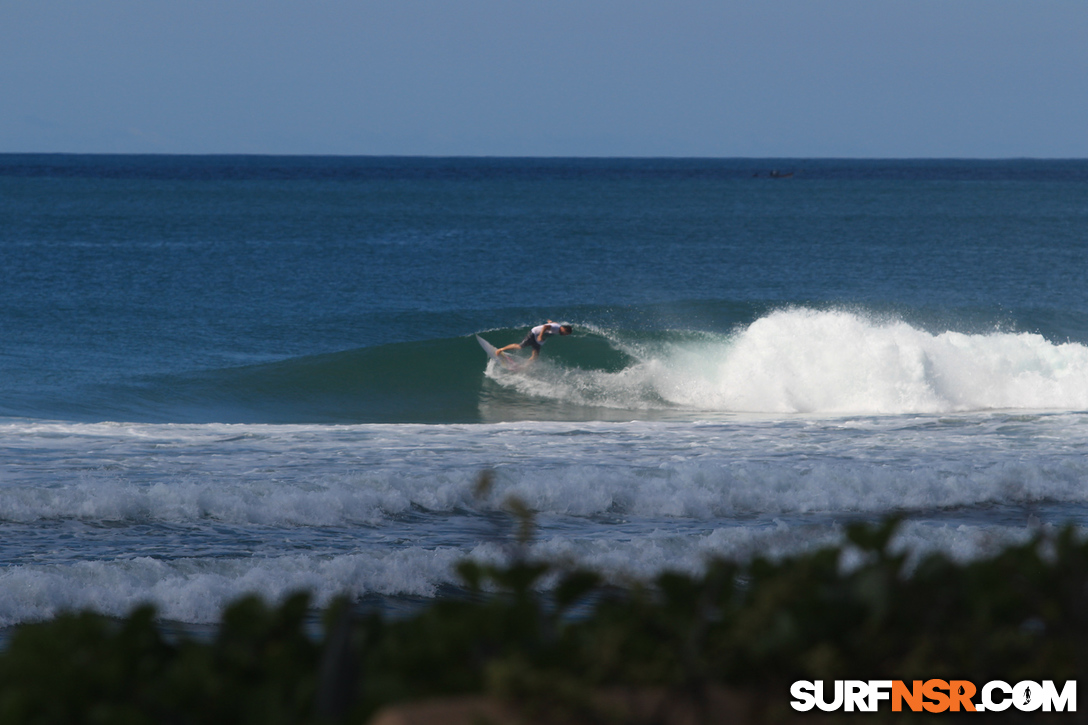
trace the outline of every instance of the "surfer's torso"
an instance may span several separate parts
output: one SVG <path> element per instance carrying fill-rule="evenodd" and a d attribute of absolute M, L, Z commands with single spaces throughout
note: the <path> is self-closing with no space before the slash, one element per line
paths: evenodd
<path fill-rule="evenodd" d="M 539 349 L 541 344 L 550 336 L 560 334 L 561 325 L 557 323 L 547 323 L 532 327 L 529 333 L 521 344 L 523 346 L 527 345 L 535 349 Z"/>

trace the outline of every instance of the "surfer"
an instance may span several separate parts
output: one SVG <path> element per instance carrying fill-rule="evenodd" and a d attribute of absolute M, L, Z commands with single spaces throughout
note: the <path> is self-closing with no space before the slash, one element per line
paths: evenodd
<path fill-rule="evenodd" d="M 503 355 L 507 350 L 521 349 L 528 347 L 532 348 L 530 362 L 540 354 L 541 346 L 549 336 L 558 335 L 564 336 L 572 333 L 572 326 L 568 324 L 561 324 L 548 320 L 547 323 L 533 327 L 522 342 L 510 344 L 496 350 L 496 354 Z"/>

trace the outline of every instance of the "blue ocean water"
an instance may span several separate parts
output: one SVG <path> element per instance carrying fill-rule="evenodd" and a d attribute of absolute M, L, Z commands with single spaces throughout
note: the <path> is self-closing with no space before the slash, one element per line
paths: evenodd
<path fill-rule="evenodd" d="M 322 602 L 341 592 L 385 605 L 428 598 L 457 585 L 452 566 L 462 558 L 497 559 L 510 539 L 503 502 L 516 495 L 538 513 L 532 554 L 580 562 L 617 577 L 699 567 L 710 556 L 782 555 L 840 539 L 844 522 L 901 515 L 897 547 L 976 558 L 1045 526 L 1088 522 L 1088 162 L 621 159 L 490 159 L 0 155 L 0 607 L 0 627 L 86 606 L 115 615 L 150 600 L 168 621 L 212 622 L 226 603 L 248 591 L 274 598 L 305 587 Z M 539 362 L 517 374 L 488 362 L 473 334 L 502 346 L 548 318 L 573 323 L 575 334 L 547 341 Z M 494 472 L 493 489 L 478 496 L 475 483 L 483 471 Z"/>

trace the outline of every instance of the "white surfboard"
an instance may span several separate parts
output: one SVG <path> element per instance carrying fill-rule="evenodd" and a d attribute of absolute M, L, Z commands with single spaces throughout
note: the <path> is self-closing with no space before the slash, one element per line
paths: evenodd
<path fill-rule="evenodd" d="M 495 360 L 506 368 L 516 372 L 523 366 L 516 361 L 511 359 L 504 354 L 499 354 L 496 348 L 477 334 L 475 337 L 481 346 L 490 358 Z"/>

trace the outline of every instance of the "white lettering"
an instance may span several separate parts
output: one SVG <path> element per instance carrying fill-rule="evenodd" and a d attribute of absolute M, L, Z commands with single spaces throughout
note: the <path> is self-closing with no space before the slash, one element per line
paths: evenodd
<path fill-rule="evenodd" d="M 983 688 L 981 694 L 982 704 L 984 707 L 984 711 L 1005 711 L 1012 703 L 1011 697 L 1004 697 L 1000 700 L 996 701 L 991 696 L 994 690 L 998 690 L 1007 696 L 1011 696 L 1014 690 L 1007 682 L 996 680 L 988 682 Z"/>
<path fill-rule="evenodd" d="M 868 702 L 868 711 L 873 712 L 877 711 L 880 700 L 890 700 L 891 696 L 892 680 L 873 680 L 868 683 L 869 687 Z"/>
<path fill-rule="evenodd" d="M 810 681 L 797 681 L 792 684 L 790 692 L 795 699 L 790 703 L 794 710 L 805 712 L 811 710 L 816 704 L 816 696 L 813 694 L 816 690 L 816 685 Z"/>
<path fill-rule="evenodd" d="M 1059 694 L 1053 681 L 1046 680 L 1042 682 L 1043 694 L 1043 711 L 1050 712 L 1052 708 L 1058 711 L 1076 712 L 1076 680 L 1066 681 L 1061 693 Z"/>
<path fill-rule="evenodd" d="M 823 701 L 823 681 L 815 681 L 816 695 L 816 704 L 819 709 L 826 712 L 837 710 L 842 706 L 844 697 L 843 680 L 836 680 L 834 683 L 834 699 L 830 704 Z"/>
<path fill-rule="evenodd" d="M 860 711 L 869 711 L 868 704 L 868 686 L 865 681 L 857 680 L 848 680 L 845 684 L 845 711 L 849 712 L 853 712 L 855 707 Z"/>

